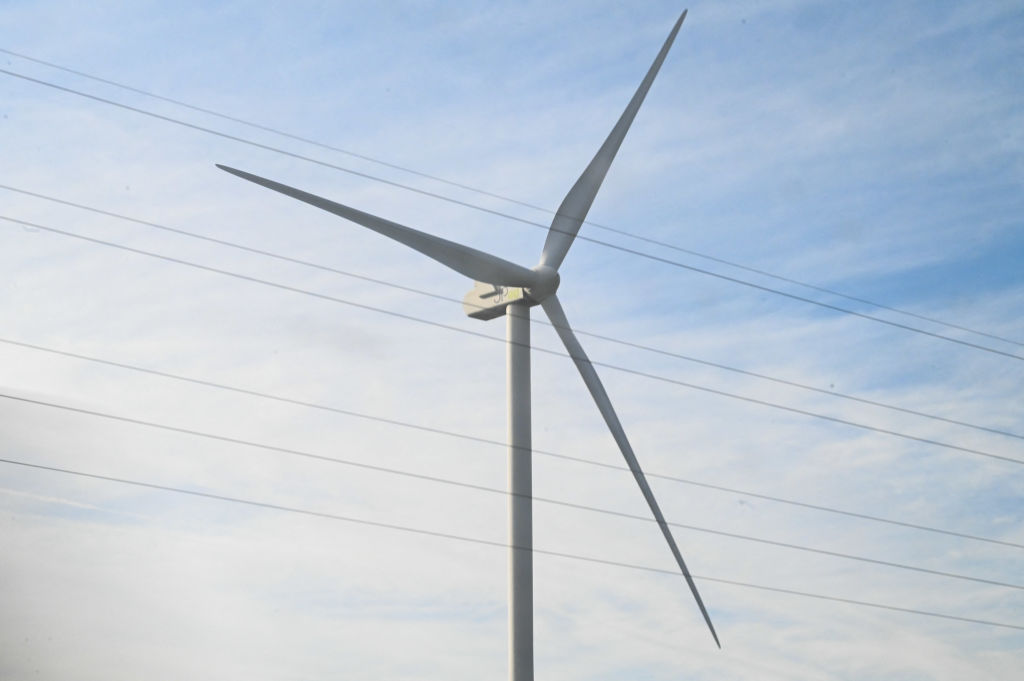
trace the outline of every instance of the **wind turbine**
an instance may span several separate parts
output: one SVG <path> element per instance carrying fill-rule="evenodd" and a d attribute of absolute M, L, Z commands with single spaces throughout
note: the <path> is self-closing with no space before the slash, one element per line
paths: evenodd
<path fill-rule="evenodd" d="M 539 263 L 530 269 L 493 255 L 407 227 L 266 178 L 218 164 L 225 171 L 347 219 L 401 243 L 477 281 L 465 298 L 464 309 L 470 317 L 487 320 L 507 315 L 507 370 L 508 386 L 510 590 L 509 596 L 510 676 L 511 681 L 533 680 L 532 510 L 530 358 L 530 307 L 541 305 L 581 375 L 652 512 L 718 646 L 719 640 L 709 615 L 604 388 L 592 364 L 575 335 L 555 294 L 560 282 L 558 270 L 583 223 L 615 155 L 664 60 L 687 14 L 682 12 L 647 73 L 614 128 L 562 202 L 550 226 Z"/>

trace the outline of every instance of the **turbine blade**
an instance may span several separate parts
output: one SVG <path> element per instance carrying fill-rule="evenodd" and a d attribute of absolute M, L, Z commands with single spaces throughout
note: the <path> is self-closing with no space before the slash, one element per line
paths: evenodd
<path fill-rule="evenodd" d="M 621 451 L 652 512 L 689 587 L 717 645 L 721 648 L 717 634 L 691 575 L 678 548 L 657 502 L 650 488 L 622 427 L 592 363 L 587 356 L 571 328 L 557 297 L 553 295 L 544 300 L 541 304 L 580 373 Z"/>
<path fill-rule="evenodd" d="M 358 210 L 292 187 L 217 163 L 218 168 L 237 176 L 309 204 L 349 220 L 403 244 L 472 279 L 486 283 L 506 286 L 531 287 L 537 283 L 537 274 L 527 268 L 461 244 L 443 239 Z"/>
<path fill-rule="evenodd" d="M 642 82 L 611 132 L 597 153 L 562 202 L 551 224 L 539 263 L 558 270 L 586 217 L 607 172 L 628 130 L 667 54 L 688 12 L 683 11 L 670 33 Z"/>

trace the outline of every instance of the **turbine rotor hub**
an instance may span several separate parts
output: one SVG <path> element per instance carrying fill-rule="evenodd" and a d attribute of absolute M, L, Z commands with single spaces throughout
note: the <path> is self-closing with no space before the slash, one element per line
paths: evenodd
<path fill-rule="evenodd" d="M 526 289 L 526 292 L 532 301 L 539 303 L 555 293 L 560 283 L 560 276 L 555 269 L 547 265 L 538 265 L 531 269 L 538 275 L 538 280 L 537 284 Z"/>

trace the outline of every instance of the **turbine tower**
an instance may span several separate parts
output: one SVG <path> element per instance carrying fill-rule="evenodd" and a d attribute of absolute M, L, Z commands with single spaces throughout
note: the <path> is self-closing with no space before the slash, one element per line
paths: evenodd
<path fill-rule="evenodd" d="M 538 264 L 530 269 L 487 253 L 407 227 L 268 179 L 218 164 L 225 171 L 347 219 L 416 250 L 450 268 L 475 280 L 474 288 L 465 296 L 464 309 L 470 317 L 485 320 L 507 315 L 507 360 L 510 581 L 509 585 L 509 668 L 511 681 L 533 681 L 532 510 L 530 356 L 530 308 L 540 304 L 552 324 L 599 409 L 658 524 L 718 647 L 720 643 L 709 615 L 604 388 L 594 368 L 571 327 L 556 294 L 560 279 L 558 270 L 583 223 L 615 155 L 664 60 L 686 16 L 685 10 L 673 27 L 648 72 L 604 143 L 566 196 L 553 219 Z"/>

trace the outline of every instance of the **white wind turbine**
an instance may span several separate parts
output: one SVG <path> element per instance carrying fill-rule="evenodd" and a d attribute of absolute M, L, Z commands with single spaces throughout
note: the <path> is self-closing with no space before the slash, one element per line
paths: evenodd
<path fill-rule="evenodd" d="M 706 608 L 597 373 L 575 335 L 555 294 L 560 281 L 558 270 L 583 223 L 611 163 L 666 56 L 687 14 L 683 11 L 636 92 L 602 146 L 562 202 L 552 222 L 538 264 L 529 269 L 496 256 L 377 217 L 272 180 L 218 164 L 225 171 L 347 219 L 401 243 L 477 281 L 473 289 L 466 297 L 464 307 L 469 316 L 486 320 L 507 314 L 509 477 L 510 601 L 509 605 L 510 677 L 513 681 L 533 680 L 532 507 L 530 374 L 530 306 L 541 305 L 570 355 L 619 447 L 654 516 L 717 644 L 721 646 Z"/>

